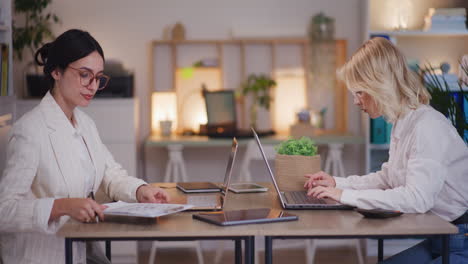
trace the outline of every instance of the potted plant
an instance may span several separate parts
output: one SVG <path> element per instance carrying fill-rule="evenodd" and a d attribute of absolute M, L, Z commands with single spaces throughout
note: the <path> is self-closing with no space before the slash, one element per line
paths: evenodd
<path fill-rule="evenodd" d="M 443 114 L 449 119 L 461 137 L 468 143 L 468 136 L 464 134 L 468 132 L 468 125 L 465 111 L 462 107 L 464 103 L 468 102 L 468 83 L 466 80 L 460 79 L 456 85 L 450 84 L 446 77 L 450 68 L 449 63 L 442 63 L 439 69 L 442 71 L 442 74 L 437 74 L 435 68 L 429 65 L 422 69 L 420 69 L 422 79 L 431 96 L 431 100 L 430 105 Z M 460 62 L 460 68 L 468 77 L 468 64 Z"/>
<path fill-rule="evenodd" d="M 271 94 L 271 88 L 276 87 L 276 82 L 269 77 L 265 75 L 260 75 L 252 74 L 248 76 L 246 81 L 241 85 L 242 93 L 245 96 L 250 94 L 253 100 L 250 109 L 250 127 L 256 128 L 258 109 L 259 107 L 263 107 L 267 110 L 269 110 L 271 101 L 273 100 Z"/>
<path fill-rule="evenodd" d="M 51 30 L 52 23 L 59 23 L 59 18 L 54 14 L 46 11 L 47 8 L 52 0 L 14 0 L 15 21 L 13 23 L 13 44 L 14 54 L 17 59 L 23 61 L 25 50 L 30 60 L 25 66 L 25 71 L 31 67 L 35 70 L 33 74 L 26 74 L 26 81 L 29 95 L 32 96 L 42 97 L 47 91 L 47 82 L 42 74 L 40 74 L 39 67 L 34 65 L 34 55 L 37 49 L 42 46 L 47 39 L 53 39 L 54 36 Z M 22 21 L 21 25 L 16 21 Z"/>
<path fill-rule="evenodd" d="M 320 41 L 333 40 L 334 38 L 335 29 L 334 24 L 334 20 L 332 17 L 326 16 L 322 11 L 311 18 L 310 24 L 309 27 L 309 36 L 311 40 L 316 41 Z"/>
<path fill-rule="evenodd" d="M 317 154 L 318 149 L 314 141 L 307 137 L 303 137 L 299 139 L 295 139 L 291 138 L 281 143 L 275 147 L 277 154 L 275 158 L 275 175 L 281 190 L 286 191 L 293 191 L 302 190 L 305 180 L 304 175 L 319 172 L 321 169 L 321 160 L 320 155 Z"/>

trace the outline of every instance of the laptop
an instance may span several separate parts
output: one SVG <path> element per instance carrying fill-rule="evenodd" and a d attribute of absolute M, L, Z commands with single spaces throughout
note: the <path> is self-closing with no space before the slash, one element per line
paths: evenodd
<path fill-rule="evenodd" d="M 322 199 L 315 198 L 307 196 L 307 192 L 304 190 L 281 192 L 279 188 L 265 154 L 259 138 L 257 134 L 253 128 L 252 129 L 253 133 L 258 146 L 262 156 L 264 160 L 268 171 L 274 185 L 274 187 L 279 196 L 282 208 L 287 209 L 347 209 L 353 209 L 352 206 L 345 205 L 328 198 Z"/>
<path fill-rule="evenodd" d="M 225 203 L 226 203 L 228 195 L 228 190 L 231 182 L 232 172 L 236 157 L 238 146 L 237 138 L 233 138 L 231 149 L 227 165 L 223 184 L 219 186 L 221 192 L 210 194 L 192 194 L 186 195 L 186 204 L 194 205 L 195 206 L 187 210 L 193 211 L 206 210 L 214 211 L 222 210 Z"/>

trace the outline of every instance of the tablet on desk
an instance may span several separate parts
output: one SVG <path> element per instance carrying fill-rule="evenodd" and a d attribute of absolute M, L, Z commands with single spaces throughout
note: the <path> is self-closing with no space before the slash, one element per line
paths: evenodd
<path fill-rule="evenodd" d="M 268 223 L 272 222 L 293 221 L 298 219 L 298 216 L 288 213 L 278 209 L 261 208 L 259 209 L 235 210 L 236 211 L 225 211 L 206 213 L 194 214 L 193 218 L 210 223 L 222 226 L 226 226 L 247 224 Z"/>
<path fill-rule="evenodd" d="M 235 193 L 241 193 L 260 192 L 264 192 L 268 191 L 268 188 L 258 184 L 252 183 L 234 183 L 230 185 L 229 190 L 230 190 Z"/>
<path fill-rule="evenodd" d="M 177 188 L 186 193 L 195 193 L 214 192 L 220 192 L 221 190 L 219 186 L 213 183 L 209 182 L 178 182 L 176 186 Z"/>

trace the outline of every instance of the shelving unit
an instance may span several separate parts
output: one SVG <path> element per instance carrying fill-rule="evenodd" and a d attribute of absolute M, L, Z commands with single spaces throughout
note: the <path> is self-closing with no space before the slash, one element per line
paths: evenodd
<path fill-rule="evenodd" d="M 7 44 L 9 49 L 8 55 L 8 86 L 7 91 L 8 91 L 6 96 L 0 96 L 0 173 L 4 168 L 5 157 L 6 153 L 7 137 L 10 130 L 13 122 L 15 119 L 15 111 L 16 107 L 15 105 L 16 99 L 14 93 L 12 77 L 12 34 L 11 23 L 12 17 L 11 13 L 12 5 L 12 0 L 0 1 L 0 7 L 2 14 L 3 19 L 4 20 L 0 21 L 4 23 L 0 25 L 0 43 Z"/>
<path fill-rule="evenodd" d="M 369 39 L 371 35 L 388 35 L 392 41 L 405 55 L 409 59 L 418 61 L 422 65 L 430 64 L 437 67 L 441 62 L 448 62 L 451 66 L 450 72 L 457 74 L 458 68 L 458 62 L 462 55 L 468 54 L 468 30 L 452 30 L 448 29 L 444 31 L 439 30 L 427 31 L 422 30 L 424 18 L 429 8 L 463 7 L 468 9 L 468 3 L 465 1 L 454 0 L 446 1 L 441 0 L 431 1 L 419 1 L 417 5 L 414 3 L 409 11 L 408 29 L 403 31 L 395 31 L 391 30 L 391 26 L 392 16 L 397 15 L 398 11 L 392 10 L 388 5 L 395 5 L 394 1 L 366 0 L 365 35 L 365 39 Z M 370 139 L 370 119 L 366 113 L 362 117 L 366 140 L 366 172 L 368 173 L 374 170 L 385 161 L 388 154 L 389 144 L 371 144 Z"/>
<path fill-rule="evenodd" d="M 211 86 L 207 85 L 208 89 L 236 89 L 240 84 L 251 73 L 267 73 L 275 79 L 278 75 L 278 69 L 284 67 L 285 54 L 296 60 L 295 65 L 301 72 L 303 85 L 307 89 L 309 85 L 309 64 L 307 60 L 309 53 L 309 42 L 307 38 L 250 38 L 248 39 L 204 40 L 185 40 L 181 41 L 165 40 L 156 40 L 152 42 L 150 70 L 152 74 L 150 81 L 151 92 L 176 91 L 178 112 L 184 111 L 183 104 L 180 94 L 195 93 L 195 88 L 190 88 L 190 93 L 184 90 L 180 76 L 181 69 L 191 66 L 195 61 L 206 58 L 214 58 L 218 63 L 217 67 L 204 68 L 194 68 L 194 74 L 205 74 L 210 73 L 215 80 Z M 342 84 L 337 84 L 334 92 L 334 111 L 333 115 L 335 132 L 347 132 L 347 110 L 346 89 Z M 341 39 L 336 41 L 336 67 L 341 66 L 345 62 L 347 41 Z M 245 110 L 250 103 L 241 101 L 238 114 L 241 128 L 247 127 L 247 115 Z M 179 116 L 177 122 L 179 126 L 179 132 L 186 127 L 193 127 L 192 121 L 188 126 L 183 122 L 186 117 Z M 275 101 L 270 111 L 275 112 Z M 309 104 L 305 103 L 301 108 Z M 294 118 L 294 113 L 290 114 Z"/>

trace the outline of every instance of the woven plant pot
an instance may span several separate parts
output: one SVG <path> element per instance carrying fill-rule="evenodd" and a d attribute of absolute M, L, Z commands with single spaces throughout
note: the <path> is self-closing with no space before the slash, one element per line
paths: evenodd
<path fill-rule="evenodd" d="M 304 190 L 304 184 L 307 179 L 303 176 L 306 174 L 310 174 L 318 172 L 321 170 L 321 160 L 320 155 L 311 156 L 289 155 L 283 155 L 277 154 L 275 158 L 275 177 L 281 191 L 295 191 Z"/>

